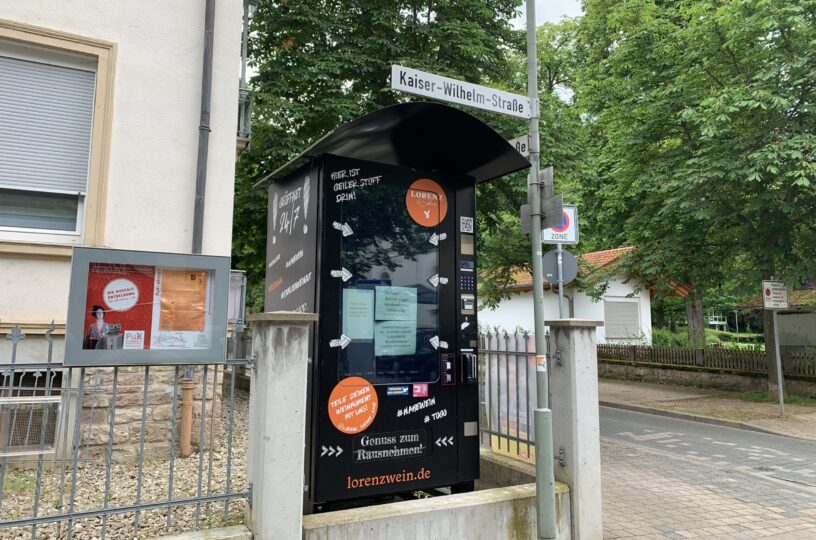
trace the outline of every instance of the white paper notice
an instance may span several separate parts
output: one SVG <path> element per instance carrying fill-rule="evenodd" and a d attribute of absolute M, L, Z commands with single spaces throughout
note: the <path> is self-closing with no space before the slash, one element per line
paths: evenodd
<path fill-rule="evenodd" d="M 144 349 L 144 345 L 145 331 L 141 330 L 125 330 L 124 333 L 123 345 L 123 349 L 135 349 L 139 350 Z"/>

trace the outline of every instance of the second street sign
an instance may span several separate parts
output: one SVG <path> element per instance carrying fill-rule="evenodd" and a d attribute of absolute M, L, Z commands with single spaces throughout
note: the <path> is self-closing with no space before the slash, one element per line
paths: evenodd
<path fill-rule="evenodd" d="M 528 97 L 503 91 L 397 65 L 392 65 L 391 82 L 391 89 L 395 90 L 445 101 L 469 106 L 522 118 L 531 118 L 531 112 L 530 101 Z"/>

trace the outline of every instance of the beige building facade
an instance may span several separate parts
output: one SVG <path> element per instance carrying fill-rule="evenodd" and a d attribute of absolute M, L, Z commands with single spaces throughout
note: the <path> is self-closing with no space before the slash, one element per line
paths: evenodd
<path fill-rule="evenodd" d="M 72 247 L 81 246 L 182 253 L 191 252 L 198 146 L 204 40 L 204 3 L 195 0 L 127 2 L 100 0 L 32 1 L 3 3 L 0 7 L 0 124 L 6 125 L 0 134 L 0 337 L 18 324 L 27 335 L 16 361 L 44 362 L 45 344 L 41 337 L 52 320 L 56 322 L 54 360 L 60 362 L 67 309 Z M 216 2 L 214 38 L 211 115 L 202 252 L 209 255 L 230 255 L 231 241 L 242 19 L 241 0 Z M 0 340 L 0 364 L 9 361 L 11 341 Z"/>

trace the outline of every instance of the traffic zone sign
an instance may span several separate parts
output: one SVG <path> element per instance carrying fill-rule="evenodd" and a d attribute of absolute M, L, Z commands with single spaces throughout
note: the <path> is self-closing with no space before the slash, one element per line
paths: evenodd
<path fill-rule="evenodd" d="M 577 216 L 577 207 L 572 205 L 564 205 L 563 207 L 561 224 L 544 230 L 542 233 L 542 243 L 549 244 L 577 244 L 579 240 L 579 236 Z"/>
<path fill-rule="evenodd" d="M 763 308 L 767 310 L 781 310 L 788 309 L 787 289 L 785 283 L 780 281 L 775 281 L 765 280 L 762 282 L 763 296 Z"/>

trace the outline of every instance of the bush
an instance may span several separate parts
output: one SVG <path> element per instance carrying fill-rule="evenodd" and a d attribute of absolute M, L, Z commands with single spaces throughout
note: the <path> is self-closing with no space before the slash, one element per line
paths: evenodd
<path fill-rule="evenodd" d="M 673 332 L 666 328 L 652 328 L 652 344 L 654 347 L 667 348 L 687 348 L 689 344 L 687 332 Z"/>
<path fill-rule="evenodd" d="M 740 344 L 736 340 L 736 334 L 712 329 L 705 329 L 706 345 L 708 347 L 716 346 L 729 348 L 750 349 L 755 348 L 761 350 L 762 346 L 762 334 L 740 334 Z M 687 329 L 681 326 L 676 333 L 666 328 L 652 328 L 652 345 L 655 347 L 668 348 L 689 348 L 689 343 Z"/>

